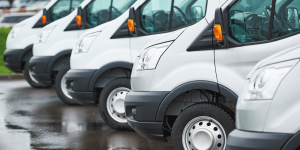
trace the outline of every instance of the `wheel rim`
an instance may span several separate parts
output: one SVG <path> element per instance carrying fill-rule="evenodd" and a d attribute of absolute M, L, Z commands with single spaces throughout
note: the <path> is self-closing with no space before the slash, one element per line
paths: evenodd
<path fill-rule="evenodd" d="M 36 83 L 38 83 L 38 82 L 32 75 L 31 71 L 29 69 L 29 75 L 32 81 Z"/>
<path fill-rule="evenodd" d="M 65 78 L 66 74 L 66 72 L 62 78 L 61 83 L 61 88 L 64 95 L 70 99 L 72 99 L 71 95 L 68 93 L 67 87 L 67 83 Z"/>
<path fill-rule="evenodd" d="M 225 150 L 226 144 L 226 136 L 225 131 L 220 123 L 214 119 L 210 117 L 204 116 L 199 116 L 201 117 L 197 117 L 192 120 L 188 122 L 183 131 L 182 138 L 182 142 L 185 150 Z"/>
<path fill-rule="evenodd" d="M 132 90 L 129 89 L 124 87 L 120 87 L 113 90 L 109 95 L 107 99 L 107 108 L 108 112 L 113 119 L 118 122 L 124 123 L 128 122 L 127 121 L 125 114 L 125 110 L 124 103 L 126 95 Z"/>

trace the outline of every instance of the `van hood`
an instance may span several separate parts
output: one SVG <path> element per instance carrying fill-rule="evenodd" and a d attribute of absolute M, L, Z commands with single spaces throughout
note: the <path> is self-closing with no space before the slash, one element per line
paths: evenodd
<path fill-rule="evenodd" d="M 58 25 L 61 21 L 63 18 L 57 20 L 53 22 L 52 22 L 49 24 L 43 27 L 43 29 L 51 26 Z"/>
<path fill-rule="evenodd" d="M 83 34 L 81 35 L 79 39 L 82 39 L 80 38 L 88 34 L 95 32 L 101 32 L 104 28 L 105 30 L 105 27 L 111 22 L 107 22 L 103 24 L 102 24 L 91 29 L 90 29 Z"/>
<path fill-rule="evenodd" d="M 156 44 L 164 43 L 169 41 L 173 41 L 177 39 L 187 28 L 183 28 L 175 31 L 173 31 L 173 33 L 168 34 L 159 39 L 157 39 L 149 43 L 144 46 L 143 50 L 153 45 L 158 45 Z M 142 54 L 142 51 L 141 52 Z"/>
<path fill-rule="evenodd" d="M 263 60 L 258 63 L 257 64 L 251 71 L 248 75 L 247 77 L 248 79 L 251 78 L 251 77 L 256 70 L 262 67 L 272 64 L 285 61 L 296 59 L 299 59 L 300 57 L 300 44 L 298 45 L 293 47 L 282 51 L 273 55 L 272 55 L 267 58 Z"/>

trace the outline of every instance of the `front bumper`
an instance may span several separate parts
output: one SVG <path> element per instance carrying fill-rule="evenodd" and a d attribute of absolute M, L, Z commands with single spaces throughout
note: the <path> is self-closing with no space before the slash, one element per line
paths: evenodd
<path fill-rule="evenodd" d="M 136 132 L 145 137 L 150 139 L 162 141 L 167 141 L 164 133 L 163 126 L 163 122 L 157 122 L 156 119 L 156 115 L 159 107 L 161 103 L 164 98 L 169 92 L 130 92 L 126 97 L 125 101 L 125 105 L 126 117 L 127 117 L 128 123 Z M 137 113 L 133 113 L 132 109 L 135 109 Z"/>
<path fill-rule="evenodd" d="M 51 78 L 51 73 L 49 72 L 47 72 L 47 68 L 48 64 L 53 56 L 34 56 L 30 59 L 29 63 L 30 71 L 33 77 L 39 82 L 46 85 L 51 85 L 53 84 Z"/>
<path fill-rule="evenodd" d="M 22 63 L 20 57 L 21 54 L 24 49 L 6 49 L 4 52 L 3 57 L 5 64 L 6 67 L 12 71 L 16 73 L 22 73 Z"/>
<path fill-rule="evenodd" d="M 274 133 L 254 132 L 244 131 L 238 130 L 236 129 L 229 134 L 227 144 L 227 150 L 280 150 L 289 139 L 292 135 L 293 134 L 278 133 Z"/>
<path fill-rule="evenodd" d="M 92 77 L 97 70 L 98 69 L 90 69 L 92 70 L 86 69 L 70 69 L 66 74 L 67 85 L 68 91 L 69 93 L 76 102 L 82 105 L 95 106 L 97 106 L 96 105 L 93 98 L 93 91 L 89 91 L 88 89 L 90 81 Z"/>

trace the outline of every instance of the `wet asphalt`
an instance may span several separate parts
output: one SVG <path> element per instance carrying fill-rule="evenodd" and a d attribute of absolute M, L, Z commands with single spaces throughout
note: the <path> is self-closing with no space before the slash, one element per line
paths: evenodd
<path fill-rule="evenodd" d="M 100 115 L 97 107 L 77 106 L 69 106 L 61 102 L 57 96 L 54 88 L 44 89 L 35 89 L 30 87 L 25 80 L 0 80 L 0 150 L 17 150 L 42 149 L 49 150 L 67 149 L 119 150 L 171 150 L 171 145 L 170 143 L 151 140 L 144 138 L 135 132 L 133 131 L 116 131 L 106 125 Z"/>

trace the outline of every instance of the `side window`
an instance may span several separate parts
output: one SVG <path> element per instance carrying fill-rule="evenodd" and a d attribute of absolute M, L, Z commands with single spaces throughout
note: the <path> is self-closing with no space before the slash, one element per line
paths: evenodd
<path fill-rule="evenodd" d="M 112 8 L 111 13 L 111 20 L 113 20 L 117 18 L 121 15 L 133 5 L 136 1 L 137 0 L 113 0 Z"/>
<path fill-rule="evenodd" d="M 272 39 L 274 39 L 298 32 L 300 31 L 299 20 L 300 15 L 299 14 L 300 2 L 299 0 L 295 0 L 291 1 L 287 6 L 282 0 L 277 0 L 276 7 L 274 8 L 278 8 L 280 9 L 276 9 L 276 12 L 274 17 L 272 33 Z M 280 12 L 281 10 L 282 14 L 280 16 Z"/>
<path fill-rule="evenodd" d="M 109 21 L 109 15 L 111 3 L 111 0 L 95 0 L 91 2 L 87 8 L 87 20 L 90 25 L 95 26 L 102 24 L 108 21 Z"/>
<path fill-rule="evenodd" d="M 169 26 L 170 12 L 171 12 L 172 0 L 152 0 L 148 2 L 142 7 L 141 14 L 141 20 L 143 29 L 150 33 L 155 33 L 168 31 Z"/>
<path fill-rule="evenodd" d="M 172 21 L 172 25 L 171 29 L 175 29 L 190 25 L 202 20 L 205 15 L 206 11 L 207 0 L 188 1 L 186 0 L 176 0 L 174 1 L 173 14 Z"/>
<path fill-rule="evenodd" d="M 55 21 L 66 16 L 70 13 L 70 5 L 71 1 L 69 0 L 60 0 L 51 8 L 50 13 L 52 22 L 53 21 Z"/>
<path fill-rule="evenodd" d="M 72 0 L 71 5 L 71 11 L 70 12 L 74 11 L 84 0 Z"/>
<path fill-rule="evenodd" d="M 232 6 L 229 12 L 230 33 L 233 38 L 238 41 L 242 43 L 248 43 L 268 40 L 268 36 L 270 17 L 271 8 L 272 4 L 272 0 L 240 0 Z"/>

